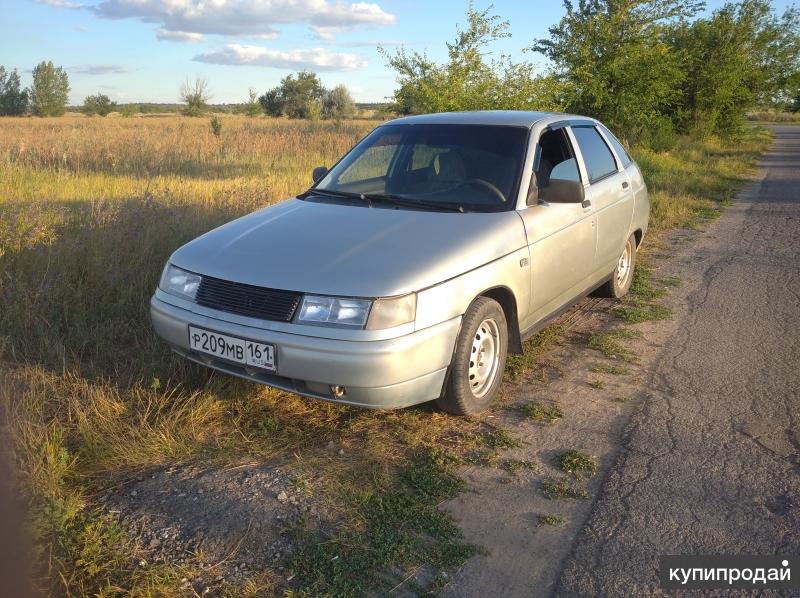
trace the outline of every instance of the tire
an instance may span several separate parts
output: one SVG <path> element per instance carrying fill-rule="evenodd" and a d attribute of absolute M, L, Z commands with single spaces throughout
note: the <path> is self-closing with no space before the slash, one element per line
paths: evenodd
<path fill-rule="evenodd" d="M 439 408 L 447 412 L 458 415 L 475 415 L 487 409 L 495 397 L 502 382 L 508 347 L 508 331 L 506 318 L 500 305 L 495 301 L 486 297 L 479 297 L 471 305 L 464 316 L 456 344 L 447 384 L 443 396 L 436 401 Z M 476 354 L 482 356 L 484 360 L 475 359 Z"/>
<path fill-rule="evenodd" d="M 624 296 L 629 292 L 632 282 L 636 259 L 636 253 L 637 249 L 635 236 L 631 235 L 627 241 L 625 247 L 616 267 L 609 280 L 596 290 L 596 294 L 603 297 L 620 298 Z"/>

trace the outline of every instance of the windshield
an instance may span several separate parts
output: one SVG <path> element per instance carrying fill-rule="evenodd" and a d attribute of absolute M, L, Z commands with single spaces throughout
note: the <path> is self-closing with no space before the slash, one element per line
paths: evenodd
<path fill-rule="evenodd" d="M 514 209 L 529 129 L 522 127 L 469 125 L 416 125 L 387 125 L 377 128 L 344 157 L 314 188 L 318 191 L 326 191 L 402 201 L 402 205 L 413 207 L 414 203 L 434 208 L 438 205 L 444 209 L 456 207 L 479 211 L 498 211 Z"/>

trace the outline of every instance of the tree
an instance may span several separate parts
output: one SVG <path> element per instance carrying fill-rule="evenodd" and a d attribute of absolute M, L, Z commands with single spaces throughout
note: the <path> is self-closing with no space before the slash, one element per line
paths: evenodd
<path fill-rule="evenodd" d="M 557 82 L 551 77 L 536 76 L 533 64 L 526 62 L 513 62 L 508 56 L 502 55 L 498 58 L 489 58 L 489 46 L 497 41 L 510 36 L 508 22 L 491 13 L 492 7 L 477 12 L 470 3 L 466 12 L 467 24 L 465 28 L 458 28 L 455 41 L 447 44 L 448 62 L 439 64 L 423 53 L 401 49 L 390 55 L 384 48 L 378 48 L 390 67 L 396 71 L 399 87 L 394 96 L 396 110 L 404 114 L 461 110 L 500 109 L 558 109 L 560 105 Z"/>
<path fill-rule="evenodd" d="M 111 100 L 107 95 L 99 93 L 97 95 L 91 96 L 87 96 L 84 101 L 83 111 L 89 115 L 97 114 L 98 115 L 104 117 L 116 109 L 117 104 Z"/>
<path fill-rule="evenodd" d="M 183 109 L 183 113 L 188 116 L 200 116 L 206 111 L 211 95 L 207 80 L 197 76 L 193 83 L 187 78 L 182 84 L 180 90 L 180 100 L 187 106 Z"/>
<path fill-rule="evenodd" d="M 355 103 L 348 89 L 343 85 L 339 85 L 325 92 L 322 104 L 323 118 L 339 120 L 352 118 L 354 116 L 356 109 Z"/>
<path fill-rule="evenodd" d="M 263 111 L 256 92 L 253 88 L 250 88 L 248 94 L 248 100 L 242 105 L 242 113 L 248 116 L 253 117 L 260 115 Z"/>
<path fill-rule="evenodd" d="M 277 87 L 267 91 L 259 100 L 265 112 L 270 115 L 275 116 L 283 115 L 293 118 L 318 119 L 322 114 L 322 101 L 325 94 L 325 90 L 316 74 L 308 71 L 302 71 L 294 75 L 289 75 L 283 78 Z"/>
<path fill-rule="evenodd" d="M 28 89 L 22 89 L 19 75 L 16 69 L 8 73 L 4 67 L 0 64 L 0 115 L 4 116 L 9 115 L 21 115 L 26 112 L 28 105 Z"/>
<path fill-rule="evenodd" d="M 37 116 L 59 116 L 64 114 L 68 100 L 68 96 L 70 89 L 68 75 L 62 67 L 55 68 L 52 61 L 43 61 L 32 70 L 33 81 L 30 93 L 30 99 L 33 111 Z"/>
<path fill-rule="evenodd" d="M 709 18 L 676 25 L 671 32 L 671 43 L 679 50 L 683 60 L 683 68 L 687 75 L 680 86 L 683 102 L 677 118 L 680 125 L 700 135 L 711 133 L 734 134 L 744 123 L 746 110 L 758 104 L 769 104 L 791 96 L 800 75 L 800 15 L 796 9 L 789 9 L 779 18 L 766 0 L 745 0 L 735 4 L 726 4 Z"/>
<path fill-rule="evenodd" d="M 645 140 L 654 131 L 671 128 L 671 115 L 680 101 L 680 84 L 684 77 L 678 55 L 664 39 L 664 28 L 675 21 L 692 17 L 703 4 L 690 0 L 578 0 L 576 7 L 570 0 L 564 0 L 566 14 L 557 25 L 550 27 L 548 38 L 536 40 L 531 49 L 540 52 L 552 61 L 554 74 L 564 90 L 565 108 L 569 111 L 596 117 L 633 140 Z"/>
<path fill-rule="evenodd" d="M 259 97 L 259 104 L 266 115 L 277 117 L 283 115 L 283 102 L 281 97 L 280 88 L 276 87 L 269 90 Z"/>

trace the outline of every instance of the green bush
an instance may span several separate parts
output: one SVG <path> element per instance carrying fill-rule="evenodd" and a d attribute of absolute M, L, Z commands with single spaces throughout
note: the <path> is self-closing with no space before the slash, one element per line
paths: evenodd
<path fill-rule="evenodd" d="M 98 93 L 97 95 L 91 96 L 87 96 L 84 101 L 83 111 L 88 115 L 98 115 L 104 117 L 115 110 L 117 105 L 105 94 Z"/>

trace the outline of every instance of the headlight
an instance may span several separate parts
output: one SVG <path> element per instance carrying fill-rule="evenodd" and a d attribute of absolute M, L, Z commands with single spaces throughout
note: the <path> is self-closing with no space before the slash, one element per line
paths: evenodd
<path fill-rule="evenodd" d="M 370 313 L 366 328 L 372 330 L 391 328 L 414 321 L 416 314 L 416 293 L 403 296 L 391 298 L 379 299 L 375 300 Z"/>
<path fill-rule="evenodd" d="M 194 300 L 201 281 L 201 276 L 181 269 L 169 263 L 168 263 L 163 272 L 159 286 L 162 291 L 187 299 Z"/>
<path fill-rule="evenodd" d="M 301 304 L 297 319 L 297 323 L 354 327 L 374 330 L 391 328 L 414 321 L 416 313 L 416 294 L 410 294 L 400 297 L 374 300 L 362 299 L 341 298 L 325 296 L 305 295 Z"/>
<path fill-rule="evenodd" d="M 363 299 L 355 299 L 321 296 L 305 295 L 303 299 L 297 319 L 298 323 L 304 323 L 328 325 L 336 325 L 363 328 L 366 323 L 372 301 Z"/>

